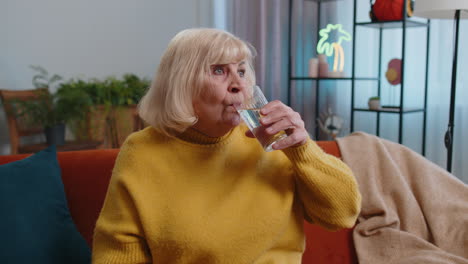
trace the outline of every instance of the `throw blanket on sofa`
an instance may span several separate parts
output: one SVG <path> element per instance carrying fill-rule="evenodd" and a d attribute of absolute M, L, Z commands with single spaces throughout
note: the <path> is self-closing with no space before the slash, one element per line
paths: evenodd
<path fill-rule="evenodd" d="M 344 162 L 352 169 L 357 179 L 362 196 L 362 210 L 353 234 L 357 255 L 360 263 L 367 264 L 390 263 L 419 264 L 468 263 L 468 186 L 443 169 L 432 163 L 417 153 L 401 145 L 364 133 L 355 133 L 347 137 L 337 139 Z"/>

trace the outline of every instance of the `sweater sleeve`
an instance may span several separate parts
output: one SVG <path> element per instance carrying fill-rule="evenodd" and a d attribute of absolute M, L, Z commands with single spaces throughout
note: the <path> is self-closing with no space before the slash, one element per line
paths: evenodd
<path fill-rule="evenodd" d="M 343 228 L 349 228 L 353 227 L 360 211 L 361 202 L 361 198 L 355 177 L 350 169 L 347 165 L 337 158 L 324 152 L 315 142 L 309 139 L 307 143 L 298 147 L 293 147 L 283 150 L 286 155 L 292 163 L 295 172 L 297 188 L 296 189 L 304 207 L 307 220 L 320 225 L 330 230 L 337 230 Z"/>
<path fill-rule="evenodd" d="M 135 181 L 130 181 L 131 177 L 138 172 L 135 167 L 135 157 L 132 143 L 127 141 L 122 147 L 115 164 L 106 196 L 103 207 L 96 224 L 93 241 L 92 262 L 94 264 L 129 263 L 151 263 L 151 256 L 144 236 L 143 231 L 139 217 L 133 198 L 133 194 L 130 187 L 136 188 L 130 185 Z"/>

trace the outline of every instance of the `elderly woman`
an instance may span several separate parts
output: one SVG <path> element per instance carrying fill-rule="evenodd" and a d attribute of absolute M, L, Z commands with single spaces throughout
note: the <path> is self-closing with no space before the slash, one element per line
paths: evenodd
<path fill-rule="evenodd" d="M 130 136 L 122 147 L 115 166 L 104 205 L 96 225 L 93 249 L 93 263 L 300 263 L 305 244 L 303 230 L 303 219 L 332 230 L 353 227 L 360 208 L 360 196 L 356 182 L 349 168 L 338 159 L 326 154 L 310 139 L 299 114 L 279 101 L 271 102 L 261 109 L 262 124 L 269 127 L 268 133 L 273 134 L 285 130 L 289 136 L 275 144 L 273 152 L 266 152 L 247 130 L 235 108 L 248 96 L 255 81 L 252 61 L 255 51 L 245 42 L 229 33 L 214 29 L 189 29 L 178 33 L 171 41 L 161 60 L 156 76 L 149 90 L 139 104 L 139 114 L 151 126 Z"/>

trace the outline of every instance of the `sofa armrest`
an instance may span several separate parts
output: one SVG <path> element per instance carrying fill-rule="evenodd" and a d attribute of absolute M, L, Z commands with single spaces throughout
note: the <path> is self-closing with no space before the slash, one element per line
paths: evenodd
<path fill-rule="evenodd" d="M 306 264 L 357 264 L 357 258 L 354 247 L 352 236 L 353 229 L 345 229 L 335 232 L 328 231 L 320 226 L 308 223 L 309 222 L 304 221 L 304 231 L 306 238 L 306 248 L 302 259 L 302 263 Z M 334 141 L 317 141 L 317 144 L 327 153 L 335 156 L 341 159 L 341 153 L 338 144 Z"/>
<path fill-rule="evenodd" d="M 341 159 L 341 153 L 338 145 L 336 141 L 316 141 L 317 145 L 322 148 L 325 152 Z"/>

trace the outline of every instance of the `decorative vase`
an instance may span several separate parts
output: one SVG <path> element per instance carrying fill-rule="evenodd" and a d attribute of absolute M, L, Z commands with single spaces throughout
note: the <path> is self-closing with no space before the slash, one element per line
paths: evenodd
<path fill-rule="evenodd" d="M 47 145 L 54 145 L 58 146 L 66 144 L 65 143 L 65 124 L 57 124 L 52 127 L 45 127 L 44 132 L 46 136 L 46 139 Z"/>
<path fill-rule="evenodd" d="M 319 76 L 319 60 L 316 58 L 311 58 L 309 61 L 309 71 L 308 73 L 309 77 L 316 78 Z"/>
<path fill-rule="evenodd" d="M 329 64 L 328 64 L 326 55 L 322 54 L 320 54 L 318 55 L 319 65 L 319 77 L 325 78 L 330 76 L 328 76 L 329 70 Z"/>

